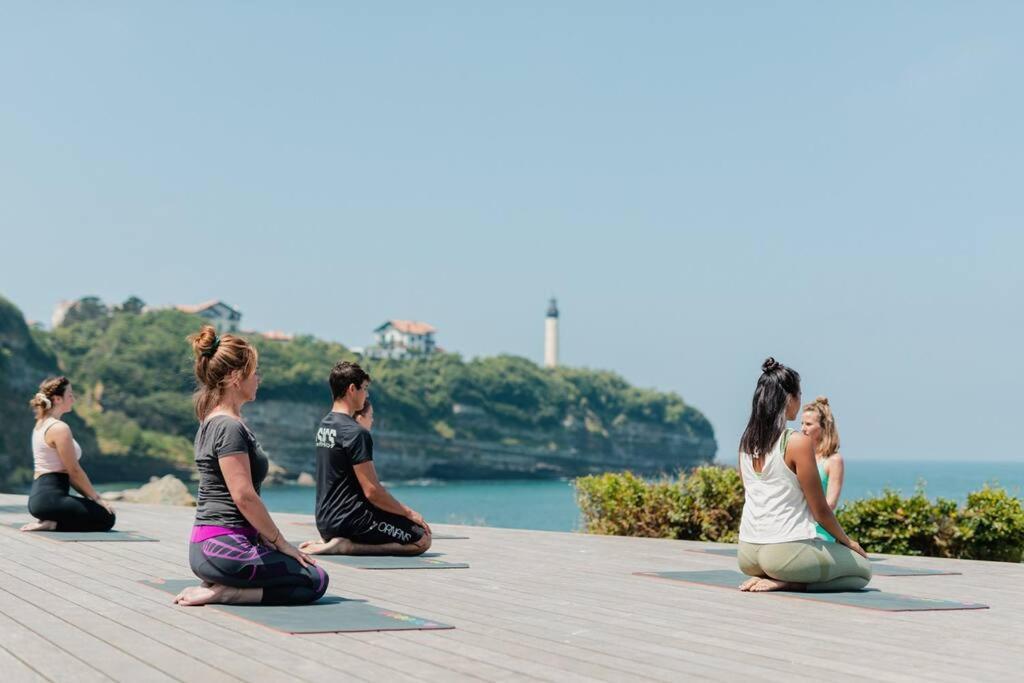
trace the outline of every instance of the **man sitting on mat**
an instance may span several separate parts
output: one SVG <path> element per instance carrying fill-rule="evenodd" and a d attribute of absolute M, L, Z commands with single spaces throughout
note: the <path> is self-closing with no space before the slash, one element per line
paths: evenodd
<path fill-rule="evenodd" d="M 363 409 L 367 400 L 370 377 L 358 364 L 345 361 L 335 365 L 330 374 L 330 384 L 334 401 L 331 412 L 322 419 L 316 435 L 316 525 L 322 540 L 305 542 L 299 546 L 305 552 L 312 554 L 366 555 L 420 555 L 431 546 L 431 530 L 420 514 L 397 501 L 378 480 L 373 461 L 373 442 L 369 431 L 359 424 L 353 416 Z"/>

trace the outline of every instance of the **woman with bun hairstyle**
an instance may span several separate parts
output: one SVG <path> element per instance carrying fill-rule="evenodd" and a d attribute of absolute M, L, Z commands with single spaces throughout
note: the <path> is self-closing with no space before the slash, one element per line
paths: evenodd
<path fill-rule="evenodd" d="M 812 402 L 804 405 L 801 426 L 802 433 L 810 438 L 814 449 L 816 464 L 828 506 L 833 512 L 836 510 L 841 493 L 845 470 L 843 458 L 839 452 L 839 437 L 834 416 L 827 397 L 819 396 Z M 830 542 L 835 542 L 835 538 L 818 523 L 817 532 L 819 537 Z"/>
<path fill-rule="evenodd" d="M 22 527 L 21 531 L 54 531 L 101 532 L 110 530 L 115 524 L 114 509 L 99 496 L 79 462 L 83 450 L 73 437 L 71 429 L 61 418 L 73 409 L 75 397 L 70 380 L 64 376 L 44 379 L 30 404 L 35 413 L 36 421 L 32 434 L 32 446 L 34 462 L 34 478 L 28 502 L 29 512 L 39 520 Z M 70 495 L 71 487 L 85 497 Z"/>
<path fill-rule="evenodd" d="M 750 419 L 739 444 L 739 466 L 745 490 L 745 501 L 740 524 L 738 561 L 741 571 L 752 577 L 740 586 L 740 590 L 758 592 L 780 590 L 834 591 L 861 589 L 871 580 L 872 572 L 865 551 L 843 531 L 826 500 L 816 466 L 812 441 L 808 436 L 788 429 L 785 424 L 796 417 L 800 408 L 800 375 L 769 357 L 764 363 L 753 398 Z M 836 538 L 837 543 L 827 543 L 816 536 L 817 523 Z"/>
<path fill-rule="evenodd" d="M 261 484 L 268 472 L 269 459 L 241 417 L 241 406 L 255 398 L 260 379 L 257 369 L 258 351 L 243 338 L 229 334 L 219 337 L 212 326 L 204 326 L 199 333 L 189 337 L 195 356 L 196 391 L 193 398 L 199 426 L 195 439 L 195 459 L 200 478 L 195 523 L 191 537 L 189 559 L 192 570 L 204 584 L 187 588 L 176 596 L 175 602 L 185 606 L 222 603 L 279 605 L 312 603 L 325 593 L 329 578 L 313 559 L 290 544 L 283 536 L 259 496 Z"/>

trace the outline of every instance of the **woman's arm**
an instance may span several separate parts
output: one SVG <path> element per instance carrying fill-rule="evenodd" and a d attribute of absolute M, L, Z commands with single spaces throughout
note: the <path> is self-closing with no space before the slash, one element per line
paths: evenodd
<path fill-rule="evenodd" d="M 71 429 L 66 423 L 57 422 L 46 431 L 45 438 L 46 443 L 56 449 L 58 456 L 68 475 L 71 486 L 84 497 L 99 503 L 104 503 L 85 472 L 80 465 L 74 445 Z"/>
<path fill-rule="evenodd" d="M 795 472 L 808 505 L 815 520 L 841 544 L 846 546 L 867 557 L 862 548 L 845 533 L 828 504 L 822 488 L 811 440 L 802 434 L 795 434 L 788 440 L 785 456 L 786 464 Z"/>
<path fill-rule="evenodd" d="M 294 558 L 304 565 L 316 563 L 305 554 L 295 548 L 284 538 L 253 486 L 248 454 L 243 452 L 221 455 L 218 461 L 227 487 L 232 499 L 245 519 L 252 525 L 268 544 L 285 554 Z"/>
<path fill-rule="evenodd" d="M 830 457 L 825 461 L 825 465 L 829 480 L 826 496 L 827 504 L 833 512 L 837 507 L 841 494 L 844 478 L 844 463 L 841 455 L 837 453 Z"/>

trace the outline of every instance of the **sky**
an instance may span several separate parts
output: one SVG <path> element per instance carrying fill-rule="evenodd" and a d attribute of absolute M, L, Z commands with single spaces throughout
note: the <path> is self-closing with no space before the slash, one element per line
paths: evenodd
<path fill-rule="evenodd" d="M 825 393 L 834 407 L 846 459 L 1020 460 L 1018 387 L 1024 379 L 1021 338 L 1024 117 L 1024 5 L 1012 2 L 718 3 L 636 2 L 467 2 L 10 3 L 0 24 L 0 291 L 32 319 L 48 321 L 56 301 L 94 294 L 113 304 L 135 294 L 153 306 L 220 298 L 241 309 L 245 328 L 297 331 L 362 347 L 384 319 L 409 317 L 436 325 L 439 345 L 468 357 L 509 352 L 541 361 L 547 298 L 559 298 L 563 364 L 614 370 L 636 385 L 677 392 L 711 419 L 725 461 L 734 455 L 764 357 L 772 356 L 802 373 L 805 400 Z"/>

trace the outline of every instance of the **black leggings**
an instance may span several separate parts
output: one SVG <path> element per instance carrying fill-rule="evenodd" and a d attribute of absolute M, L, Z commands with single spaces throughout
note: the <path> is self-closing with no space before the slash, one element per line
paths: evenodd
<path fill-rule="evenodd" d="M 201 579 L 209 583 L 241 588 L 263 588 L 262 605 L 283 605 L 306 604 L 314 602 L 323 596 L 328 586 L 328 576 L 319 565 L 302 566 L 297 560 L 259 542 L 254 533 L 226 533 L 190 543 L 189 555 L 190 565 L 194 573 Z"/>
<path fill-rule="evenodd" d="M 98 532 L 110 530 L 115 525 L 116 517 L 100 504 L 79 496 L 70 495 L 70 481 L 67 473 L 46 473 L 33 480 L 27 507 L 31 515 L 42 521 L 57 521 L 57 531 Z"/>

